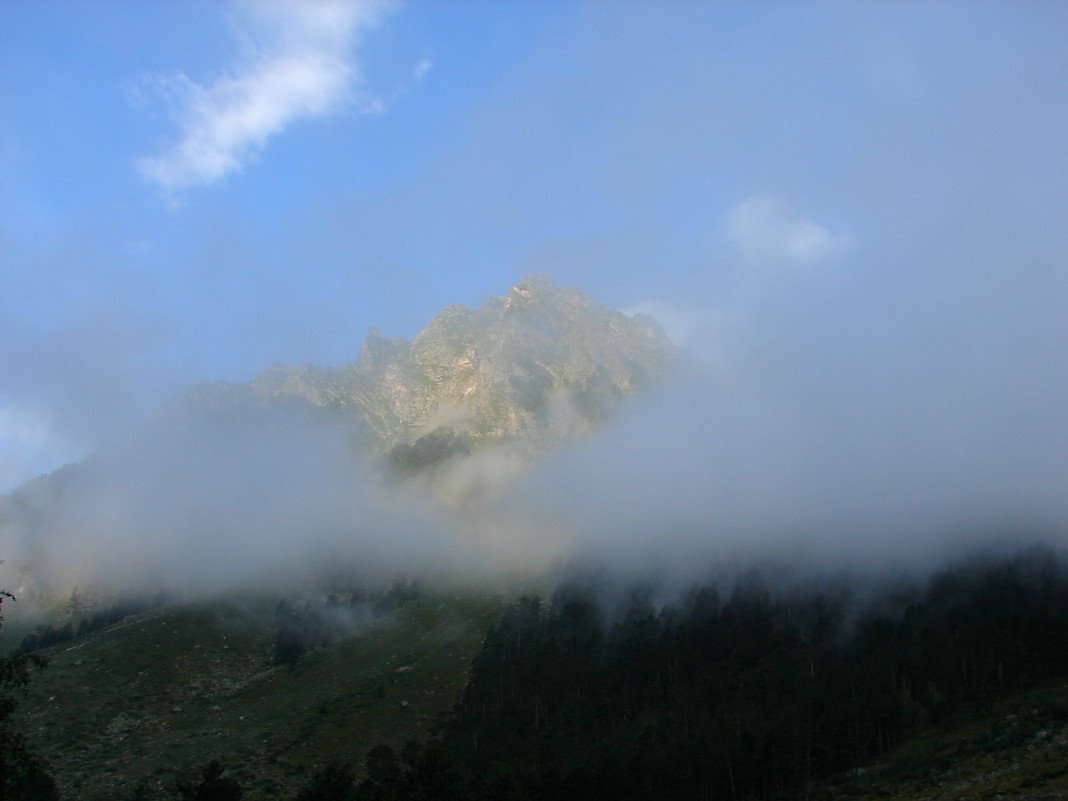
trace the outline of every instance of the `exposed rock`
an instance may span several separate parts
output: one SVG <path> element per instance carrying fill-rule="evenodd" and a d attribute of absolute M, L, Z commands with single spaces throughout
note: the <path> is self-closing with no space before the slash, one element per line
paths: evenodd
<path fill-rule="evenodd" d="M 574 287 L 560 288 L 545 273 L 524 277 L 502 297 L 490 297 L 476 310 L 459 304 L 445 308 L 410 341 L 385 337 L 371 328 L 353 363 L 339 367 L 273 365 L 247 385 L 214 384 L 195 387 L 185 398 L 198 408 L 213 409 L 224 403 L 289 403 L 321 410 L 339 411 L 366 422 L 379 449 L 391 451 L 414 468 L 445 459 L 488 441 L 519 440 L 531 452 L 587 432 L 601 422 L 620 398 L 630 395 L 663 370 L 674 348 L 654 321 L 642 315 L 630 317 L 597 304 Z"/>

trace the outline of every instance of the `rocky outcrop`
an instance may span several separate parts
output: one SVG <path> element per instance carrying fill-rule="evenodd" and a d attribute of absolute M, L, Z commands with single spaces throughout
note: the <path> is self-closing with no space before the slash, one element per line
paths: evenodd
<path fill-rule="evenodd" d="M 345 413 L 365 422 L 382 451 L 411 445 L 434 433 L 436 442 L 461 442 L 464 449 L 486 441 L 522 440 L 535 450 L 592 429 L 610 412 L 616 401 L 636 391 L 663 371 L 674 349 L 653 319 L 639 315 L 631 317 L 599 305 L 574 287 L 560 288 L 545 273 L 524 277 L 502 297 L 489 297 L 478 309 L 454 304 L 438 314 L 411 340 L 385 337 L 371 328 L 353 363 L 338 367 L 273 365 L 247 385 L 214 385 L 196 389 L 187 397 L 218 402 L 219 394 L 264 403 L 284 402 Z"/>

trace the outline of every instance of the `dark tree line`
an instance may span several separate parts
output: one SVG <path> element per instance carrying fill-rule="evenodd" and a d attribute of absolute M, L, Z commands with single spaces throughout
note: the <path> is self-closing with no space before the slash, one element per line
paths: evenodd
<path fill-rule="evenodd" d="M 27 685 L 31 676 L 31 670 L 45 668 L 45 660 L 34 654 L 15 653 L 7 656 L 0 656 L 0 801 L 56 801 L 58 794 L 54 779 L 48 772 L 46 763 L 42 760 L 28 747 L 22 734 L 13 724 L 10 718 L 17 705 L 17 696 Z M 10 593 L 0 590 L 0 606 L 5 599 L 15 600 Z M 0 626 L 4 619 L 0 615 Z"/>
<path fill-rule="evenodd" d="M 858 618 L 848 584 L 811 593 L 781 592 L 755 578 L 738 583 L 724 598 L 715 586 L 695 587 L 678 606 L 656 611 L 642 592 L 632 593 L 629 608 L 615 623 L 606 623 L 595 587 L 563 586 L 549 602 L 525 597 L 488 634 L 467 685 L 439 738 L 423 746 L 411 745 L 399 755 L 383 744 L 369 754 L 367 777 L 348 795 L 363 799 L 469 798 L 482 799 L 645 799 L 655 797 L 794 799 L 811 797 L 830 778 L 855 769 L 897 745 L 907 733 L 940 724 L 961 705 L 1068 675 L 1068 575 L 1062 562 L 1049 550 L 1033 549 L 1001 561 L 979 561 L 945 570 L 916 590 L 889 591 Z"/>
<path fill-rule="evenodd" d="M 202 771 L 200 781 L 194 781 L 187 779 L 177 779 L 176 785 L 181 801 L 240 801 L 243 791 L 238 781 L 231 776 L 227 775 L 225 766 L 218 760 L 211 760 Z"/>

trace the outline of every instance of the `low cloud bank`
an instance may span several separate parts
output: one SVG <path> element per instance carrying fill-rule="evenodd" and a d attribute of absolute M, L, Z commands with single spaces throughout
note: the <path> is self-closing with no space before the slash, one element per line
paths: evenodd
<path fill-rule="evenodd" d="M 926 565 L 995 538 L 1046 539 L 1063 546 L 1068 528 L 1068 356 L 1064 349 L 1060 281 L 1038 267 L 985 262 L 970 272 L 922 262 L 875 274 L 842 271 L 782 279 L 780 288 L 768 284 L 748 300 L 708 312 L 709 325 L 695 327 L 673 382 L 627 405 L 614 426 L 543 461 L 496 499 L 493 513 L 530 536 L 547 527 L 593 561 L 633 570 L 661 568 L 698 571 L 723 560 L 774 557 L 827 567 L 902 568 Z"/>
<path fill-rule="evenodd" d="M 140 429 L 138 436 L 41 481 L 33 482 L 5 499 L 1 540 L 10 568 L 23 568 L 44 587 L 113 586 L 127 591 L 141 589 L 214 590 L 251 583 L 285 583 L 348 561 L 354 570 L 367 572 L 422 571 L 432 564 L 447 568 L 457 532 L 425 502 L 377 479 L 372 465 L 354 455 L 355 430 L 350 426 L 312 421 L 293 411 L 247 408 L 208 417 L 186 415 L 160 420 Z"/>
<path fill-rule="evenodd" d="M 1065 470 L 1049 430 L 1037 420 L 1033 430 L 1020 434 L 992 426 L 987 414 L 977 410 L 967 421 L 943 408 L 912 409 L 904 420 L 905 408 L 870 396 L 868 410 L 842 408 L 845 398 L 769 395 L 780 379 L 767 376 L 727 388 L 713 376 L 694 373 L 652 397 L 636 401 L 613 430 L 552 456 L 494 499 L 492 513 L 521 539 L 550 532 L 574 554 L 595 564 L 632 573 L 664 571 L 700 574 L 722 563 L 772 559 L 803 562 L 827 569 L 905 569 L 937 562 L 995 538 L 1063 539 L 1068 512 L 1063 493 Z"/>
<path fill-rule="evenodd" d="M 1068 416 L 1058 299 L 1041 272 L 1022 283 L 1010 264 L 975 275 L 932 270 L 922 293 L 906 294 L 921 267 L 874 282 L 858 273 L 789 283 L 709 315 L 715 325 L 696 326 L 671 380 L 623 403 L 604 429 L 528 464 L 517 444 L 479 448 L 469 457 L 456 457 L 421 479 L 399 480 L 356 446 L 357 429 L 283 409 L 243 408 L 208 416 L 165 415 L 85 463 L 22 490 L 5 500 L 0 521 L 0 555 L 45 585 L 68 588 L 71 582 L 208 589 L 299 580 L 325 568 L 382 576 L 446 573 L 472 580 L 510 570 L 532 571 L 569 558 L 635 575 L 645 572 L 697 578 L 721 565 L 773 558 L 824 569 L 898 570 L 932 566 L 994 538 L 1043 539 L 1063 548 L 1068 522 Z M 0 586 L 17 586 L 0 574 Z"/>
<path fill-rule="evenodd" d="M 131 590 L 215 591 L 237 586 L 283 586 L 329 572 L 370 577 L 443 575 L 478 581 L 506 570 L 541 570 L 554 562 L 577 561 L 625 575 L 689 580 L 768 558 L 818 569 L 899 570 L 933 567 L 977 545 L 1005 537 L 1066 544 L 1065 459 L 1055 414 L 1033 416 L 1028 426 L 1007 425 L 998 404 L 938 404 L 932 385 L 892 398 L 859 378 L 822 386 L 810 363 L 770 364 L 729 380 L 695 359 L 660 389 L 625 403 L 610 426 L 525 467 L 513 448 L 492 446 L 451 462 L 426 480 L 397 481 L 379 461 L 358 455 L 354 428 L 260 407 L 206 418 L 183 417 L 153 424 L 129 441 L 6 498 L 0 535 L 7 570 L 24 568 L 41 589 L 102 586 Z"/>

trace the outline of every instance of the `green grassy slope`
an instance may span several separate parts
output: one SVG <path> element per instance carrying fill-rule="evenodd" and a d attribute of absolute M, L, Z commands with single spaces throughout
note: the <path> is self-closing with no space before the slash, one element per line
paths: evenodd
<path fill-rule="evenodd" d="M 952 801 L 995 798 L 1039 801 L 1068 798 L 1068 684 L 1062 682 L 1039 689 L 1019 693 L 986 706 L 965 709 L 941 731 L 912 737 L 897 750 L 855 776 L 846 777 L 832 789 L 832 797 L 860 801 L 892 799 L 899 801 Z"/>
<path fill-rule="evenodd" d="M 246 798 L 292 796 L 310 767 L 332 760 L 351 761 L 360 768 L 367 751 L 381 741 L 399 748 L 410 738 L 425 737 L 437 717 L 449 710 L 487 627 L 499 616 L 504 604 L 496 594 L 427 595 L 376 619 L 330 646 L 307 653 L 294 668 L 271 665 L 273 604 L 267 601 L 218 601 L 156 609 L 111 627 L 46 650 L 50 668 L 35 678 L 19 712 L 19 724 L 34 747 L 50 761 L 64 799 L 122 798 L 130 795 L 138 782 L 146 781 L 151 797 L 173 797 L 175 774 L 193 774 L 211 758 L 221 759 L 246 788 Z"/>

